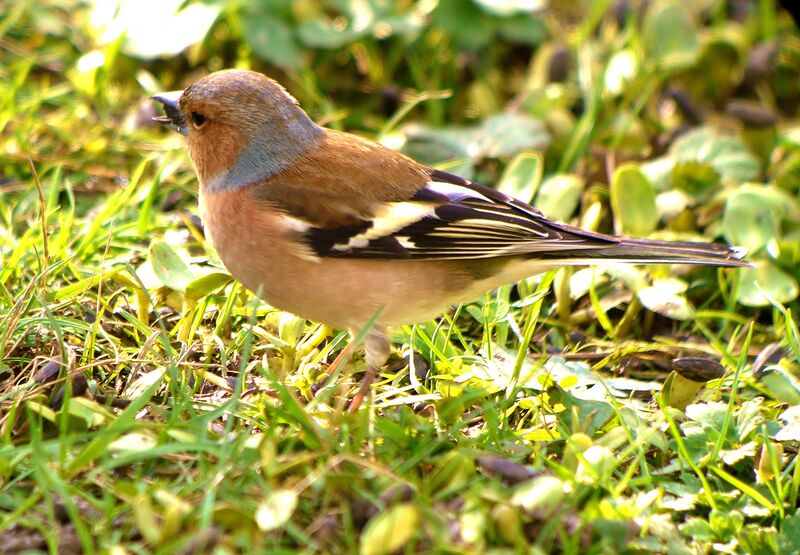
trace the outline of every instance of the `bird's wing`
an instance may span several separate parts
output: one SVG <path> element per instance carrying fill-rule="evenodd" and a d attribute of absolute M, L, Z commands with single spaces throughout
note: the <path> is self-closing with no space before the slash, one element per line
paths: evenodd
<path fill-rule="evenodd" d="M 385 259 L 463 259 L 490 258 L 524 254 L 554 256 L 565 251 L 603 248 L 616 245 L 616 239 L 566 226 L 550 220 L 530 206 L 502 193 L 447 173 L 433 170 L 429 181 L 409 199 L 372 203 L 370 214 L 357 217 L 351 211 L 343 215 L 344 225 L 332 225 L 330 218 L 317 224 L 314 217 L 304 217 L 301 210 L 291 210 L 299 220 L 303 240 L 317 257 Z"/>

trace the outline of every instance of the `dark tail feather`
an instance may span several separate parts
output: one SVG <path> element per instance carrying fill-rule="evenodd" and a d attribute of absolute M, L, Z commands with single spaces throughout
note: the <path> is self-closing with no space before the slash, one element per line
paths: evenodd
<path fill-rule="evenodd" d="M 666 241 L 620 238 L 619 243 L 594 249 L 572 251 L 576 264 L 580 260 L 585 260 L 589 263 L 601 261 L 613 262 L 614 261 L 645 264 L 694 264 L 729 267 L 742 267 L 753 266 L 743 259 L 744 253 L 743 249 L 715 243 Z M 560 252 L 562 258 L 570 258 L 566 252 Z"/>

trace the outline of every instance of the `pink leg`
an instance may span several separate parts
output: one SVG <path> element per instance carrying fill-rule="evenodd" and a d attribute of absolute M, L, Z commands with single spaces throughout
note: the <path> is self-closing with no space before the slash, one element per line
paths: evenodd
<path fill-rule="evenodd" d="M 386 329 L 377 325 L 370 330 L 365 339 L 365 355 L 367 366 L 366 372 L 361 381 L 358 391 L 351 401 L 348 410 L 350 413 L 357 411 L 369 391 L 369 389 L 377 374 L 379 368 L 383 367 L 388 359 L 391 349 Z"/>

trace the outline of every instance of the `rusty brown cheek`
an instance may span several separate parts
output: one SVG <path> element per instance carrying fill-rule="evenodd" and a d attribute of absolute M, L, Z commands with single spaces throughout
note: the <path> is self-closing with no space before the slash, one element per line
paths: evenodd
<path fill-rule="evenodd" d="M 213 122 L 211 122 L 201 130 L 191 129 L 188 144 L 189 153 L 201 183 L 205 182 L 233 167 L 241 149 L 241 142 L 238 134 L 232 127 Z"/>

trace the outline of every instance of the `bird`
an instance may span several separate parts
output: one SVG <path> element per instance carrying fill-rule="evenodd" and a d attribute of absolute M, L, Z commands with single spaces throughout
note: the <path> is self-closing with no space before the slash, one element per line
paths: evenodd
<path fill-rule="evenodd" d="M 282 85 L 258 71 L 231 69 L 210 73 L 183 90 L 152 96 L 163 105 L 164 115 L 153 119 L 185 135 L 189 154 L 199 182 L 199 209 L 205 232 L 231 275 L 275 308 L 364 337 L 366 372 L 348 408 L 353 412 L 360 407 L 379 369 L 385 365 L 392 351 L 387 327 L 432 320 L 453 305 L 474 300 L 487 291 L 562 266 L 617 262 L 639 264 L 698 264 L 725 267 L 749 266 L 741 249 L 717 243 L 664 241 L 600 234 L 552 220 L 529 204 L 482 184 L 427 166 L 367 138 L 317 125 Z"/>

